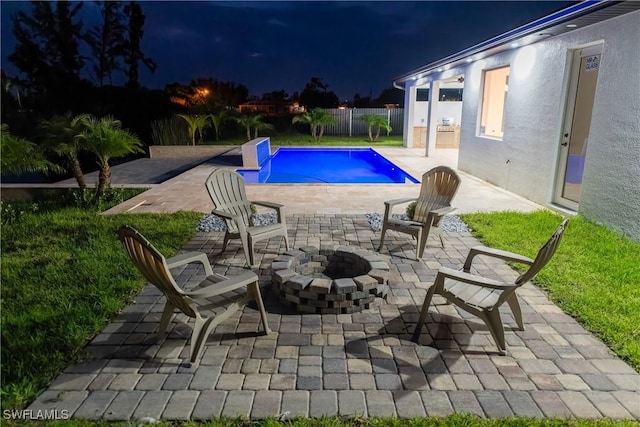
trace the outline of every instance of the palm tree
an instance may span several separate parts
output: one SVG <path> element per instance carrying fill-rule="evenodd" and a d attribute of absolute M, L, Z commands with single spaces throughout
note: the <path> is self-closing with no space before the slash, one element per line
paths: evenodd
<path fill-rule="evenodd" d="M 10 134 L 8 124 L 0 124 L 0 169 L 3 174 L 19 174 L 27 172 L 41 172 L 60 171 L 59 167 L 45 158 L 43 151 L 34 143 L 23 138 Z"/>
<path fill-rule="evenodd" d="M 371 114 L 367 114 L 360 117 L 361 120 L 365 121 L 368 125 L 368 133 L 370 142 L 376 142 L 380 135 L 381 129 L 385 129 L 389 133 L 392 129 L 389 122 L 388 122 L 387 118 L 380 116 Z M 373 135 L 373 131 L 374 127 L 376 130 L 375 138 Z"/>
<path fill-rule="evenodd" d="M 215 133 L 216 137 L 216 141 L 219 141 L 219 135 L 223 122 L 227 120 L 229 111 L 226 109 L 219 109 L 215 112 L 208 115 L 209 118 L 213 126 Z"/>
<path fill-rule="evenodd" d="M 82 121 L 89 116 L 85 113 L 74 117 L 68 112 L 64 115 L 56 115 L 48 120 L 42 120 L 40 123 L 40 128 L 44 141 L 44 146 L 45 150 L 50 151 L 64 158 L 68 171 L 72 173 L 82 191 L 86 190 L 86 184 L 78 156 L 80 152 L 88 149 L 81 139 L 74 137 L 83 131 Z"/>
<path fill-rule="evenodd" d="M 202 143 L 202 132 L 204 128 L 208 125 L 208 116 L 200 115 L 194 115 L 178 114 L 178 116 L 186 121 L 189 128 L 189 132 L 192 139 L 192 145 L 195 145 L 195 136 L 198 132 L 200 136 L 200 140 Z"/>
<path fill-rule="evenodd" d="M 335 118 L 331 114 L 320 108 L 315 108 L 306 113 L 301 116 L 297 116 L 293 118 L 292 123 L 306 123 L 310 125 L 312 138 L 313 137 L 314 141 L 319 142 L 324 132 L 324 126 L 335 123 Z"/>
<path fill-rule="evenodd" d="M 111 116 L 107 116 L 102 118 L 98 118 L 91 116 L 86 116 L 80 120 L 85 129 L 75 137 L 88 145 L 87 148 L 97 156 L 97 162 L 100 168 L 99 173 L 98 189 L 95 196 L 103 194 L 110 184 L 111 171 L 109 161 L 113 158 L 121 157 L 126 155 L 143 151 L 143 144 L 137 137 L 121 127 L 121 122 Z"/>
<path fill-rule="evenodd" d="M 258 130 L 263 129 L 273 129 L 273 125 L 264 122 L 262 114 L 244 114 L 234 119 L 246 129 L 246 135 L 248 141 L 252 139 L 251 133 L 252 129 L 254 131 L 253 138 L 258 138 Z"/>
<path fill-rule="evenodd" d="M 22 86 L 18 80 L 13 78 L 8 77 L 3 69 L 1 72 L 2 87 L 3 97 L 7 97 L 13 100 L 17 103 L 19 109 L 22 110 L 22 106 L 21 95 Z"/>

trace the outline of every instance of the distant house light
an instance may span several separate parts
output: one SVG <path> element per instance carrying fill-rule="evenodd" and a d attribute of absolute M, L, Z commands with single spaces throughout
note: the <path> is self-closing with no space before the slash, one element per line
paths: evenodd
<path fill-rule="evenodd" d="M 473 61 L 473 59 L 474 58 L 470 57 L 466 59 L 466 62 L 469 63 Z"/>
<path fill-rule="evenodd" d="M 569 28 L 576 28 L 579 26 L 576 24 L 567 24 L 566 27 Z"/>
<path fill-rule="evenodd" d="M 519 46 L 520 45 L 516 42 L 513 43 L 512 42 L 510 46 L 513 48 L 515 48 Z"/>

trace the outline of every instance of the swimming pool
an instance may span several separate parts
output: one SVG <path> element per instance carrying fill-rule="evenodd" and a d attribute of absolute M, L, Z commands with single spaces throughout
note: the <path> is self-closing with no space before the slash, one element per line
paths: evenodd
<path fill-rule="evenodd" d="M 415 183 L 420 182 L 371 148 L 286 148 L 279 148 L 276 152 L 261 163 L 259 170 L 238 170 L 247 183 L 326 183 L 339 184 L 374 183 Z"/>

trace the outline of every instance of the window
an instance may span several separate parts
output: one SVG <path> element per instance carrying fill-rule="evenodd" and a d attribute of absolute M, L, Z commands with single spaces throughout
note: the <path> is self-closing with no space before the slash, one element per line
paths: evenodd
<path fill-rule="evenodd" d="M 429 89 L 424 89 L 418 88 L 416 92 L 416 101 L 429 101 Z"/>
<path fill-rule="evenodd" d="M 463 101 L 463 88 L 441 88 L 439 91 L 439 96 L 440 100 L 445 102 L 449 101 L 453 102 L 454 101 Z"/>
<path fill-rule="evenodd" d="M 502 139 L 504 132 L 504 115 L 506 99 L 508 90 L 509 66 L 485 71 L 484 76 L 483 96 L 481 108 L 480 135 L 485 136 Z"/>

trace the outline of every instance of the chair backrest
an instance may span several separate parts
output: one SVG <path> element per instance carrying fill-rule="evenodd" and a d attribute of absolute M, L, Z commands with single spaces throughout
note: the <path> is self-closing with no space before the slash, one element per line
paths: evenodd
<path fill-rule="evenodd" d="M 196 317 L 195 311 L 191 304 L 191 300 L 176 284 L 167 266 L 165 257 L 143 236 L 136 230 L 129 226 L 122 226 L 118 232 L 119 238 L 131 260 L 136 267 L 142 274 L 146 280 L 158 288 L 163 292 L 170 303 L 189 317 Z"/>
<path fill-rule="evenodd" d="M 569 220 L 565 218 L 550 238 L 542 247 L 539 251 L 533 263 L 528 270 L 516 279 L 516 285 L 522 285 L 530 280 L 545 266 L 555 253 L 560 243 L 568 221 Z"/>
<path fill-rule="evenodd" d="M 208 192 L 214 205 L 215 209 L 223 211 L 233 215 L 240 215 L 245 224 L 251 224 L 251 204 L 246 195 L 243 177 L 236 172 L 226 169 L 216 169 L 210 174 L 205 183 Z M 237 232 L 237 226 L 233 221 L 225 220 L 227 226 L 230 232 Z"/>
<path fill-rule="evenodd" d="M 458 189 L 460 183 L 460 179 L 457 173 L 452 169 L 446 166 L 438 166 L 426 172 L 422 177 L 421 189 L 417 202 L 413 221 L 424 222 L 428 220 L 428 215 L 431 210 L 449 206 Z"/>

